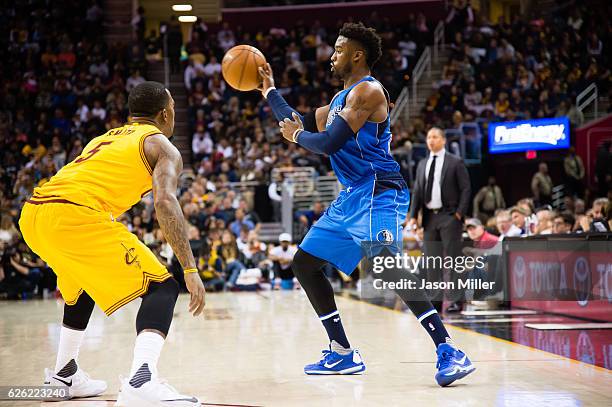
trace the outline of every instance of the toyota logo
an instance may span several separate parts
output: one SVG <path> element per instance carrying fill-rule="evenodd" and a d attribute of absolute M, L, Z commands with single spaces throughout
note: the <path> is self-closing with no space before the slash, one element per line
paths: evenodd
<path fill-rule="evenodd" d="M 513 272 L 513 281 L 515 294 L 518 298 L 522 298 L 524 296 L 526 289 L 526 282 L 527 278 L 526 267 L 525 262 L 522 256 L 517 256 L 514 263 Z"/>

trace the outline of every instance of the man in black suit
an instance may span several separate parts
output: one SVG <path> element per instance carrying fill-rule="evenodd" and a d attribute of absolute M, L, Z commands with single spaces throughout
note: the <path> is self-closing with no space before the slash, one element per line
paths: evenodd
<path fill-rule="evenodd" d="M 467 170 L 461 158 L 447 152 L 445 148 L 446 138 L 443 130 L 434 126 L 428 131 L 426 143 L 430 152 L 429 157 L 419 162 L 416 173 L 416 179 L 412 194 L 409 227 L 415 228 L 419 211 L 422 211 L 422 225 L 424 229 L 425 256 L 450 256 L 454 258 L 461 255 L 461 238 L 463 226 L 462 221 L 464 217 L 468 212 L 471 193 L 470 180 Z M 449 291 L 449 299 L 453 302 L 446 312 L 457 312 L 461 310 L 461 304 L 463 297 L 461 290 Z M 437 264 L 427 269 L 427 281 L 443 281 L 443 270 Z M 434 305 L 440 313 L 443 299 L 443 292 L 439 290 L 431 293 Z M 464 277 L 451 269 L 451 279 L 457 286 L 457 280 Z"/>

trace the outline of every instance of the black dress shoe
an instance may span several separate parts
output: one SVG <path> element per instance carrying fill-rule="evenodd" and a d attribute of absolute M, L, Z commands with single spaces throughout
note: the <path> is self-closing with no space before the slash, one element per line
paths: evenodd
<path fill-rule="evenodd" d="M 462 304 L 459 302 L 453 302 L 446 310 L 445 312 L 448 313 L 457 313 L 462 311 Z"/>

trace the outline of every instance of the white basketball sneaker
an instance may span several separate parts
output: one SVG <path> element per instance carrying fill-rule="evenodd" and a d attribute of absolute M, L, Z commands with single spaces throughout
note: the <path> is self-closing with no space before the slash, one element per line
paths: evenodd
<path fill-rule="evenodd" d="M 150 380 L 139 387 L 133 387 L 128 379 L 120 377 L 121 382 L 121 386 L 115 406 L 128 407 L 189 407 L 200 406 L 201 402 L 195 397 L 181 394 L 169 384 L 165 381 L 153 376 Z"/>
<path fill-rule="evenodd" d="M 65 368 L 56 373 L 49 369 L 45 369 L 45 386 L 67 386 L 70 398 L 74 398 L 93 397 L 101 394 L 107 390 L 107 384 L 105 381 L 92 379 L 86 372 L 79 368 L 72 359 Z"/>

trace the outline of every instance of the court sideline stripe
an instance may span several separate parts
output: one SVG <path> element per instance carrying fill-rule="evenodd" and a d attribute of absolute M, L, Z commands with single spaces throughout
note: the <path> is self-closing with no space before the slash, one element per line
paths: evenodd
<path fill-rule="evenodd" d="M 611 371 L 605 368 L 598 366 L 586 363 L 560 355 L 540 349 L 507 340 L 484 334 L 461 327 L 452 325 L 447 321 L 449 323 L 445 323 L 445 326 L 460 331 L 485 337 L 503 343 L 525 348 L 532 351 L 542 352 L 548 355 L 553 355 L 559 358 L 581 366 L 592 368 L 596 370 L 610 374 Z M 402 311 L 389 308 L 351 297 L 339 296 L 341 298 L 350 300 L 386 310 L 389 311 L 399 313 L 404 315 L 406 313 Z"/>
<path fill-rule="evenodd" d="M 234 404 L 214 403 L 210 403 L 202 402 L 201 405 L 204 406 L 230 407 L 265 407 L 258 405 Z M 87 402 L 117 402 L 117 399 L 89 399 L 75 398 L 77 399 L 63 400 L 61 402 L 76 402 L 80 403 Z"/>
<path fill-rule="evenodd" d="M 503 359 L 495 360 L 497 359 L 483 360 L 477 360 L 471 359 L 470 358 L 471 362 L 482 363 L 508 362 L 566 362 L 561 359 Z M 405 364 L 431 364 L 431 361 L 412 361 L 414 362 L 406 361 L 401 361 L 398 363 Z"/>

